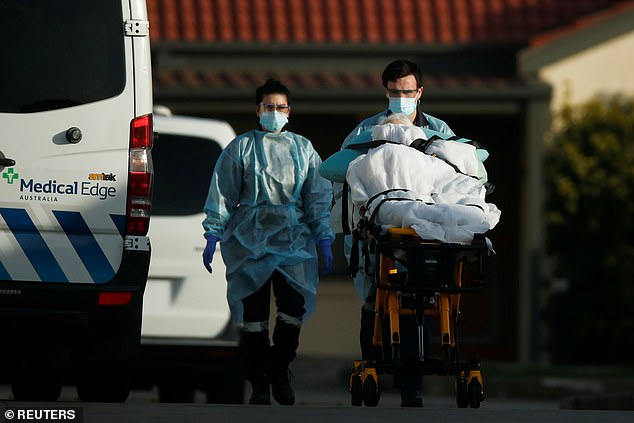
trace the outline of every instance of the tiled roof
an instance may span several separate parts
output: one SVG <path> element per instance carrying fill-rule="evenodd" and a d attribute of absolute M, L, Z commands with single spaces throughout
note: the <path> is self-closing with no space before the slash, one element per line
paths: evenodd
<path fill-rule="evenodd" d="M 187 87 L 192 90 L 198 91 L 202 89 L 216 90 L 220 88 L 245 89 L 250 96 L 254 87 L 259 85 L 269 77 L 273 76 L 282 80 L 291 90 L 296 89 L 318 90 L 326 88 L 333 90 L 354 90 L 367 89 L 376 91 L 383 89 L 380 78 L 376 73 L 364 72 L 326 72 L 322 71 L 278 72 L 233 72 L 210 70 L 194 70 L 185 68 L 174 70 L 159 69 L 155 71 L 154 78 L 155 87 L 164 88 Z M 493 75 L 489 76 L 481 76 L 423 75 L 426 87 L 441 87 L 445 89 L 460 88 L 498 88 L 522 85 L 518 79 L 497 77 Z"/>
<path fill-rule="evenodd" d="M 591 14 L 619 3 L 630 3 L 632 0 L 147 0 L 151 29 L 151 37 L 154 42 L 251 43 L 303 44 L 307 43 L 396 44 L 433 44 L 526 42 L 535 35 L 570 23 L 580 17 Z"/>

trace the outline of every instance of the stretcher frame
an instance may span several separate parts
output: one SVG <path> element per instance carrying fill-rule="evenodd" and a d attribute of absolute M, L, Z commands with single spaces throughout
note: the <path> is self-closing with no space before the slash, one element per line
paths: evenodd
<path fill-rule="evenodd" d="M 376 267 L 375 275 L 376 297 L 373 345 L 381 351 L 381 358 L 376 360 L 355 360 L 349 380 L 349 388 L 354 406 L 377 406 L 380 396 L 382 374 L 403 371 L 415 372 L 422 375 L 453 375 L 457 406 L 461 408 L 478 408 L 484 399 L 484 384 L 478 358 L 467 361 L 461 361 L 459 352 L 456 329 L 460 312 L 460 294 L 481 291 L 485 284 L 482 276 L 483 260 L 489 251 L 483 236 L 477 237 L 468 245 L 443 243 L 421 239 L 411 228 L 389 228 L 386 234 L 374 236 L 368 230 L 362 235 L 374 250 Z M 400 320 L 403 315 L 412 315 L 419 324 L 418 360 L 405 363 L 400 360 L 401 333 Z M 421 329 L 425 331 L 424 316 L 431 316 L 438 321 L 440 332 L 440 358 L 425 357 Z M 467 260 L 475 261 L 477 270 L 467 285 L 463 283 L 463 265 Z M 407 263 L 405 270 L 396 263 Z"/>

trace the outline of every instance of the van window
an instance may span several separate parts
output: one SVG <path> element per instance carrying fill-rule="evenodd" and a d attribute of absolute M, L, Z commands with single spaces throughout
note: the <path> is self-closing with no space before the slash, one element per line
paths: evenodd
<path fill-rule="evenodd" d="M 189 215 L 202 212 L 207 195 L 212 174 L 217 160 L 222 150 L 218 143 L 207 138 L 193 137 L 160 133 L 152 149 L 152 154 L 154 170 L 154 193 L 152 203 L 152 215 Z"/>
<path fill-rule="evenodd" d="M 54 0 L 0 0 L 0 102 L 0 113 L 27 113 L 58 109 L 89 103 L 115 96 L 122 92 L 125 82 L 124 32 L 121 1 Z"/>

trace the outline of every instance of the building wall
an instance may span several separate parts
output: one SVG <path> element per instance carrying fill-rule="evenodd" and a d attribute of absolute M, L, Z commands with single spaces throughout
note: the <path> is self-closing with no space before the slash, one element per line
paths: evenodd
<path fill-rule="evenodd" d="M 598 95 L 608 95 L 621 94 L 634 97 L 634 30 L 628 33 L 603 43 L 584 50 L 542 68 L 539 72 L 539 79 L 546 82 L 553 87 L 551 110 L 556 113 L 567 102 L 574 104 L 585 102 Z"/>

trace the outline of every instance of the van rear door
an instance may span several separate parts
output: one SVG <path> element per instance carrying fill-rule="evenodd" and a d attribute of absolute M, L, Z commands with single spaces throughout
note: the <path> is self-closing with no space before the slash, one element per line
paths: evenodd
<path fill-rule="evenodd" d="M 0 205 L 0 280 L 87 283 L 102 284 L 113 278 L 121 263 L 124 242 L 131 120 L 135 117 L 134 69 L 125 62 L 132 62 L 132 41 L 123 36 L 124 14 L 129 14 L 127 2 L 88 2 L 81 0 L 54 2 L 47 0 L 0 0 L 0 55 L 11 59 L 0 68 L 0 129 Z"/>

